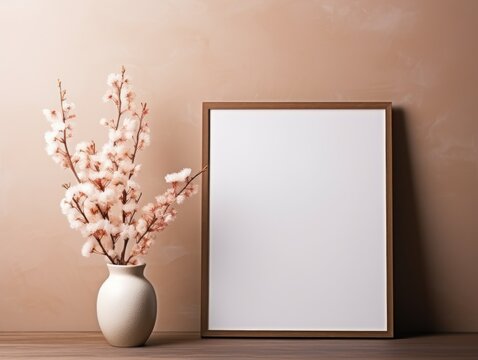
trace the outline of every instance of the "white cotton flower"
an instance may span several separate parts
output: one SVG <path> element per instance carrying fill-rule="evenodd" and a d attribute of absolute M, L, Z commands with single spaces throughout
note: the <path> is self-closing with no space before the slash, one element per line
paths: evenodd
<path fill-rule="evenodd" d="M 114 173 L 112 175 L 112 179 L 111 183 L 116 186 L 119 185 L 124 185 L 127 181 L 127 175 L 119 171 L 114 171 Z"/>
<path fill-rule="evenodd" d="M 133 172 L 134 170 L 134 175 L 138 175 L 141 170 L 142 165 L 141 164 L 137 164 L 134 169 Z"/>
<path fill-rule="evenodd" d="M 66 124 L 61 121 L 56 121 L 52 122 L 51 126 L 53 130 L 58 132 L 61 131 L 65 130 L 66 126 L 64 125 Z"/>
<path fill-rule="evenodd" d="M 62 212 L 65 216 L 71 208 L 71 204 L 67 201 L 65 200 L 67 199 L 62 199 L 60 203 L 61 212 Z"/>
<path fill-rule="evenodd" d="M 136 210 L 137 208 L 137 204 L 134 202 L 131 202 L 127 203 L 122 206 L 122 210 L 127 213 L 130 213 Z"/>
<path fill-rule="evenodd" d="M 116 84 L 114 83 L 120 83 L 122 78 L 121 74 L 116 73 L 112 73 L 108 75 L 107 80 L 107 84 L 108 86 L 112 86 Z"/>
<path fill-rule="evenodd" d="M 131 88 L 127 86 L 123 86 L 121 94 L 121 100 L 127 102 L 132 101 L 135 99 L 136 95 L 131 89 Z"/>
<path fill-rule="evenodd" d="M 75 108 L 75 104 L 73 103 L 68 103 L 67 101 L 63 101 L 63 108 L 67 111 L 73 110 Z"/>
<path fill-rule="evenodd" d="M 80 169 L 80 171 L 77 171 L 77 174 L 81 181 L 86 181 L 88 177 L 86 171 L 81 171 L 84 170 L 85 168 L 82 169 Z"/>
<path fill-rule="evenodd" d="M 95 172 L 91 172 L 89 175 L 89 176 L 92 181 L 100 179 L 103 179 L 107 177 L 108 175 L 106 171 L 99 171 Z"/>
<path fill-rule="evenodd" d="M 184 169 L 177 173 L 166 174 L 165 179 L 167 183 L 178 182 L 184 182 L 189 175 L 190 177 L 191 171 L 191 169 L 189 168 L 184 168 Z"/>
<path fill-rule="evenodd" d="M 123 125 L 125 129 L 125 130 L 130 131 L 132 132 L 137 130 L 138 122 L 138 120 L 134 118 L 125 118 L 123 121 Z"/>
<path fill-rule="evenodd" d="M 78 220 L 77 217 L 77 211 L 74 209 L 72 208 L 68 210 L 66 214 L 67 219 L 71 226 L 72 223 Z"/>
<path fill-rule="evenodd" d="M 121 139 L 122 139 L 122 135 L 123 135 L 121 131 L 120 130 L 110 129 L 108 135 L 110 141 L 114 143 Z"/>
<path fill-rule="evenodd" d="M 147 225 L 146 221 L 142 218 L 140 218 L 137 223 L 136 226 L 136 231 L 141 234 L 145 232 L 147 229 Z"/>
<path fill-rule="evenodd" d="M 181 194 L 182 195 L 178 195 L 176 198 L 177 205 L 178 204 L 182 204 L 186 198 L 185 196 Z"/>
<path fill-rule="evenodd" d="M 55 141 L 56 137 L 58 136 L 58 132 L 56 131 L 47 131 L 44 136 L 45 141 L 48 143 L 56 142 Z"/>
<path fill-rule="evenodd" d="M 164 219 L 165 224 L 166 223 L 170 223 L 174 220 L 174 216 L 171 214 L 167 214 Z"/>
<path fill-rule="evenodd" d="M 102 149 L 101 153 L 105 155 L 112 155 L 114 152 L 114 147 L 112 143 L 105 143 L 102 148 Z"/>
<path fill-rule="evenodd" d="M 167 199 L 164 195 L 160 195 L 155 197 L 156 200 L 159 205 L 165 205 L 167 203 Z"/>
<path fill-rule="evenodd" d="M 143 146 L 141 147 L 149 146 L 151 142 L 151 138 L 149 133 L 145 132 L 142 132 L 139 137 L 139 141 L 143 143 Z"/>
<path fill-rule="evenodd" d="M 133 180 L 129 179 L 128 181 L 127 179 L 127 187 L 132 190 L 134 191 L 138 191 L 140 188 L 139 184 Z"/>
<path fill-rule="evenodd" d="M 57 110 L 43 109 L 43 111 L 42 111 L 44 115 L 47 120 L 47 121 L 51 122 L 55 122 L 59 120 L 60 120 L 57 112 L 55 111 Z"/>
<path fill-rule="evenodd" d="M 93 184 L 89 183 L 82 183 L 78 185 L 79 190 L 83 193 L 88 197 L 90 197 L 94 195 L 97 190 L 96 189 Z"/>
<path fill-rule="evenodd" d="M 144 206 L 143 205 L 142 211 L 145 213 L 149 213 L 153 212 L 155 207 L 153 203 L 149 203 Z"/>
<path fill-rule="evenodd" d="M 85 226 L 84 223 L 77 219 L 72 221 L 71 220 L 70 225 L 71 229 L 76 230 L 80 229 Z"/>
<path fill-rule="evenodd" d="M 135 165 L 132 163 L 128 161 L 121 161 L 119 165 L 119 170 L 126 174 L 128 174 L 134 169 Z"/>
<path fill-rule="evenodd" d="M 81 252 L 84 257 L 89 257 L 93 250 L 95 245 L 95 239 L 91 238 L 88 238 L 82 247 Z"/>
<path fill-rule="evenodd" d="M 102 98 L 105 103 L 106 103 L 111 100 L 117 100 L 117 95 L 114 93 L 109 89 L 110 90 L 107 90 L 105 94 L 104 94 Z"/>
<path fill-rule="evenodd" d="M 110 159 L 105 156 L 101 155 L 98 160 L 100 163 L 100 168 L 103 170 L 111 170 L 112 172 L 113 167 L 113 163 Z"/>
<path fill-rule="evenodd" d="M 69 202 L 71 202 L 73 198 L 73 196 L 77 193 L 78 189 L 78 185 L 73 185 L 66 190 L 65 195 L 65 200 Z"/>
<path fill-rule="evenodd" d="M 96 196 L 88 196 L 90 197 L 86 198 L 83 204 L 84 210 L 86 214 L 90 217 L 94 214 L 98 213 L 98 210 L 95 202 L 96 200 Z"/>
<path fill-rule="evenodd" d="M 96 222 L 90 222 L 90 223 L 86 225 L 86 229 L 90 234 L 94 234 L 95 232 L 99 230 L 103 230 L 108 233 L 110 233 L 111 229 L 111 225 L 108 220 L 105 219 L 105 220 L 102 219 Z"/>
<path fill-rule="evenodd" d="M 125 144 L 121 144 L 123 145 L 117 145 L 115 148 L 116 155 L 121 159 L 122 159 L 126 158 L 129 154 L 129 150 L 130 148 Z"/>
<path fill-rule="evenodd" d="M 57 155 L 53 155 L 52 158 L 55 163 L 60 164 L 63 162 L 63 158 Z"/>
<path fill-rule="evenodd" d="M 104 190 L 106 191 L 100 192 L 99 193 L 98 198 L 98 202 L 103 205 L 105 205 L 113 202 L 116 196 L 116 194 L 114 190 L 110 188 L 108 188 Z"/>
<path fill-rule="evenodd" d="M 48 143 L 45 149 L 46 149 L 47 154 L 51 156 L 57 153 L 57 151 L 59 147 L 57 143 L 55 142 L 51 143 Z"/>
<path fill-rule="evenodd" d="M 77 144 L 75 149 L 76 149 L 77 152 L 86 152 L 88 148 L 91 144 L 91 142 L 81 142 Z"/>
<path fill-rule="evenodd" d="M 136 229 L 134 225 L 128 225 L 122 224 L 121 227 L 120 238 L 121 240 L 125 240 L 126 238 L 130 239 L 134 239 L 136 237 L 137 233 Z"/>

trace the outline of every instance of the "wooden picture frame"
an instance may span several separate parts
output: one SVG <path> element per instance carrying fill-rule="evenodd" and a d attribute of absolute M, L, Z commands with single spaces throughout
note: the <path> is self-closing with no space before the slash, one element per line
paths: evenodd
<path fill-rule="evenodd" d="M 350 337 L 393 338 L 393 259 L 392 222 L 392 135 L 391 102 L 204 102 L 203 107 L 203 165 L 209 166 L 202 183 L 202 273 L 201 296 L 201 336 L 206 337 Z M 315 173 L 321 173 L 320 169 L 326 169 L 324 184 L 333 184 L 335 174 L 353 174 L 349 177 L 339 176 L 337 190 L 331 190 L 331 199 L 326 199 L 329 189 L 324 185 L 309 203 L 329 202 L 333 206 L 346 200 L 346 205 L 333 210 L 343 218 L 335 219 L 321 209 L 317 210 L 326 219 L 343 223 L 343 227 L 336 227 L 338 234 L 352 221 L 351 249 L 355 249 L 353 254 L 344 246 L 334 250 L 334 242 L 324 236 L 318 241 L 303 242 L 308 246 L 317 247 L 310 251 L 304 250 L 304 266 L 299 255 L 293 258 L 303 245 L 297 245 L 295 236 L 289 235 L 288 228 L 275 234 L 281 245 L 293 244 L 287 254 L 283 247 L 274 248 L 274 240 L 262 236 L 268 211 L 256 210 L 264 205 L 259 200 L 251 205 L 252 213 L 260 219 L 244 229 L 243 223 L 233 223 L 243 215 L 234 208 L 242 206 L 242 201 L 254 202 L 256 197 L 247 198 L 249 190 L 254 191 L 255 184 L 248 172 L 248 166 L 260 166 L 262 158 L 269 165 L 267 156 L 282 156 L 277 162 L 290 155 L 282 150 L 285 145 L 303 149 L 300 158 L 311 157 L 293 170 L 314 168 Z M 331 272 L 315 269 L 330 259 L 329 253 L 345 254 L 350 261 L 338 257 L 340 265 L 331 266 Z M 290 181 L 287 171 L 277 173 L 289 180 L 284 181 L 284 196 L 304 193 L 306 188 L 297 185 L 296 191 L 290 189 Z M 261 149 L 261 138 L 254 138 L 256 134 L 264 134 L 264 149 L 274 149 L 273 154 Z M 304 289 L 314 289 L 312 296 L 298 297 Z M 304 286 L 300 276 L 318 281 Z M 328 289 L 319 293 L 313 286 L 317 283 Z M 274 166 L 267 166 L 263 171 L 266 177 Z M 266 264 L 277 258 L 282 259 L 283 263 Z M 353 188 L 348 197 L 342 195 L 349 187 Z M 340 287 L 347 283 L 352 290 L 346 291 Z M 342 292 L 346 295 L 335 300 L 333 296 Z M 320 263 L 314 260 L 316 253 L 322 256 Z M 255 259 L 269 251 L 273 255 Z M 271 211 L 277 208 L 281 204 L 271 204 Z M 323 230 L 322 234 L 335 234 L 329 230 Z M 340 154 L 336 160 L 331 149 Z M 252 229 L 256 223 L 258 230 L 256 235 Z M 236 243 L 243 239 L 247 240 L 244 245 Z M 287 163 L 295 167 L 294 158 Z M 327 228 L 329 221 L 324 221 L 322 227 Z M 245 171 L 235 174 L 237 167 Z M 330 293 L 330 299 L 320 294 Z M 273 298 L 268 299 L 269 287 Z M 262 282 L 252 286 L 253 281 Z M 315 160 L 325 165 L 316 165 Z M 369 185 L 369 180 L 378 186 Z M 295 304 L 292 299 L 299 299 Z"/>

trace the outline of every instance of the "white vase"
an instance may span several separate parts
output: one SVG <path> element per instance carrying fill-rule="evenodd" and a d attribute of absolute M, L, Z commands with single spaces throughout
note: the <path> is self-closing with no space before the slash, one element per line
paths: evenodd
<path fill-rule="evenodd" d="M 109 276 L 102 285 L 99 290 L 97 301 L 97 314 L 98 322 L 102 332 L 106 339 L 111 345 L 121 347 L 130 347 L 143 345 L 148 339 L 152 331 L 155 324 L 157 307 L 155 291 L 152 285 L 143 275 L 145 264 L 139 265 L 119 265 L 107 264 L 109 271 Z"/>

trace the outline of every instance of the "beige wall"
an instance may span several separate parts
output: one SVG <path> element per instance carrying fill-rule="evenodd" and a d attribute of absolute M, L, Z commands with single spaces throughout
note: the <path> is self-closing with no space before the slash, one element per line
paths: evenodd
<path fill-rule="evenodd" d="M 140 158 L 144 170 L 141 176 L 145 200 L 164 189 L 163 173 L 186 166 L 199 169 L 201 156 L 201 102 L 207 100 L 251 101 L 393 101 L 395 108 L 395 215 L 397 318 L 398 330 L 478 331 L 478 221 L 478 121 L 477 116 L 478 1 L 283 1 L 279 0 L 183 1 L 34 1 L 0 1 L 0 124 L 0 330 L 98 330 L 95 315 L 96 291 L 106 275 L 103 258 L 81 258 L 79 234 L 71 231 L 59 210 L 63 182 L 72 180 L 71 175 L 57 168 L 44 151 L 43 134 L 48 125 L 40 112 L 45 107 L 57 106 L 56 77 L 61 77 L 78 109 L 77 139 L 103 139 L 98 119 L 112 110 L 101 102 L 106 75 L 124 64 L 132 75 L 140 97 L 151 103 L 153 144 Z M 148 259 L 147 274 L 156 288 L 161 303 L 157 330 L 192 331 L 199 330 L 200 254 L 200 200 L 199 196 L 185 204 L 175 225 L 162 234 Z"/>

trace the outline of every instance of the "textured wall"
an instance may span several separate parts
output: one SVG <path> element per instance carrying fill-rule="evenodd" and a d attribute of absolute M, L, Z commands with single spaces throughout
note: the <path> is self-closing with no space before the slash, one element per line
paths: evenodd
<path fill-rule="evenodd" d="M 151 104 L 153 145 L 139 156 L 144 168 L 140 179 L 146 200 L 164 188 L 162 174 L 188 165 L 198 170 L 201 156 L 201 102 L 207 100 L 252 101 L 394 101 L 395 165 L 396 320 L 399 331 L 478 331 L 477 288 L 478 227 L 476 219 L 478 198 L 478 126 L 477 115 L 478 1 L 297 1 L 267 0 L 206 1 L 30 1 L 0 1 L 0 76 L 1 82 L 0 141 L 0 330 L 98 330 L 95 315 L 96 291 L 106 275 L 103 258 L 82 259 L 80 235 L 71 231 L 59 210 L 63 182 L 72 180 L 71 175 L 57 168 L 44 152 L 43 133 L 48 126 L 41 113 L 42 108 L 57 106 L 56 77 L 61 77 L 78 109 L 76 139 L 104 139 L 98 119 L 113 110 L 101 102 L 106 75 L 124 64 L 134 79 L 139 95 Z M 200 197 L 185 204 L 175 225 L 162 234 L 149 257 L 146 271 L 159 294 L 160 308 L 157 330 L 192 331 L 199 330 L 200 252 Z"/>

